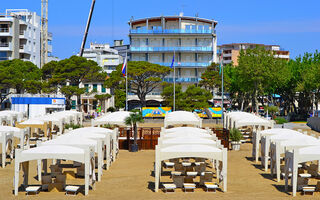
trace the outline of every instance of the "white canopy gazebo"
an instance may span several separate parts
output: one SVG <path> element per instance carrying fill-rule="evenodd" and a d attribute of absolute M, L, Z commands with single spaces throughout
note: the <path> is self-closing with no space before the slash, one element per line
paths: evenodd
<path fill-rule="evenodd" d="M 253 143 L 252 148 L 252 155 L 255 159 L 256 162 L 258 162 L 259 152 L 259 147 L 261 139 L 261 137 L 269 135 L 275 135 L 285 133 L 287 133 L 291 131 L 291 129 L 275 128 L 270 128 L 272 129 L 267 129 L 262 131 L 260 130 L 253 132 L 253 136 L 252 143 Z"/>
<path fill-rule="evenodd" d="M 65 119 L 62 115 L 45 115 L 40 117 L 39 117 L 36 119 L 49 123 L 50 121 L 52 125 L 51 130 L 53 130 L 54 126 L 57 126 L 59 128 L 59 132 L 58 135 L 61 135 L 64 129 Z"/>
<path fill-rule="evenodd" d="M 65 110 L 67 111 L 58 112 L 60 113 L 69 115 L 73 116 L 73 117 L 75 124 L 79 124 L 82 125 L 83 123 L 83 114 L 84 116 L 83 112 L 81 112 L 70 110 Z"/>
<path fill-rule="evenodd" d="M 96 119 L 92 119 L 91 124 L 93 127 L 95 126 L 108 125 L 106 124 L 113 125 L 114 125 L 126 127 L 128 126 L 125 123 L 125 119 L 130 116 L 130 113 L 132 112 L 126 111 L 118 111 L 116 112 L 108 113 L 105 115 Z"/>
<path fill-rule="evenodd" d="M 243 119 L 246 117 L 252 117 L 253 115 L 253 114 L 245 112 L 235 111 L 237 112 L 230 112 L 225 114 L 224 116 L 224 120 L 225 128 L 230 129 L 231 125 L 232 127 L 233 121 L 231 120 L 234 120 L 238 118 Z"/>
<path fill-rule="evenodd" d="M 25 145 L 25 141 L 27 146 L 27 150 L 28 149 L 30 148 L 30 144 L 29 141 L 30 137 L 30 133 L 28 128 L 22 129 L 16 127 L 6 126 L 0 126 L 0 132 L 8 132 L 13 133 L 13 136 L 19 139 L 20 143 L 20 148 L 24 149 Z"/>
<path fill-rule="evenodd" d="M 93 133 L 96 134 L 100 134 L 104 135 L 109 138 L 109 139 L 104 142 L 107 142 L 106 147 L 106 157 L 108 161 L 107 168 L 108 170 L 112 160 L 114 161 L 116 159 L 116 155 L 119 149 L 118 148 L 118 128 L 113 129 L 113 130 L 105 128 L 95 127 L 85 127 L 83 128 L 75 129 L 70 133 L 78 133 L 80 132 L 89 134 Z"/>
<path fill-rule="evenodd" d="M 17 124 L 16 127 L 21 128 L 42 129 L 41 130 L 44 132 L 44 136 L 47 137 L 51 137 L 51 122 L 46 122 L 42 120 L 36 119 L 29 119 L 27 120 Z M 30 135 L 32 134 L 31 132 Z"/>
<path fill-rule="evenodd" d="M 56 139 L 50 140 L 39 144 L 39 146 L 42 146 L 63 145 L 76 147 L 86 149 L 89 147 L 92 148 L 93 146 L 95 153 L 97 153 L 98 161 L 98 181 L 101 181 L 102 172 L 103 160 L 103 156 L 102 141 L 96 140 L 80 137 L 57 137 Z M 38 177 L 41 177 L 41 166 L 38 171 Z"/>
<path fill-rule="evenodd" d="M 223 181 L 223 191 L 226 192 L 227 190 L 227 149 L 225 148 L 221 149 L 216 147 L 212 145 L 190 144 L 181 144 L 179 145 L 175 145 L 164 147 L 156 146 L 155 159 L 155 191 L 158 192 L 160 180 L 161 172 L 161 165 L 162 161 L 170 159 L 188 157 L 205 158 L 213 160 L 217 160 L 222 162 L 222 172 L 221 177 Z"/>
<path fill-rule="evenodd" d="M 35 160 L 52 159 L 61 159 L 74 161 L 82 163 L 85 165 L 85 195 L 88 195 L 89 189 L 90 179 L 93 184 L 95 180 L 94 173 L 95 166 L 94 157 L 94 149 L 89 148 L 85 149 L 74 147 L 62 145 L 53 145 L 51 146 L 42 146 L 22 151 L 23 150 L 17 149 L 15 155 L 15 164 L 14 187 L 14 194 L 18 196 L 19 178 L 20 164 L 22 164 L 22 168 L 24 172 L 24 180 L 23 184 L 25 187 L 28 185 L 28 181 L 29 161 Z"/>
<path fill-rule="evenodd" d="M 272 141 L 279 140 L 277 141 L 283 140 L 287 140 L 293 137 L 298 138 L 304 138 L 302 137 L 306 136 L 301 133 L 290 129 L 287 129 L 286 133 L 279 134 L 275 135 L 266 135 L 261 138 L 261 162 L 262 166 L 264 166 L 266 172 L 268 168 L 268 163 L 270 148 L 270 144 Z"/>
<path fill-rule="evenodd" d="M 285 154 L 285 186 L 286 192 L 288 189 L 288 183 L 289 173 L 292 172 L 291 182 L 292 188 L 292 196 L 296 196 L 297 187 L 298 171 L 298 164 L 300 163 L 318 160 L 320 160 L 320 146 L 310 146 L 312 147 L 296 148 L 289 150 L 287 150 Z"/>
<path fill-rule="evenodd" d="M 171 125 L 171 126 L 178 125 L 193 125 L 193 126 L 201 128 L 202 126 L 202 119 L 195 113 L 184 111 L 175 111 L 173 112 L 167 113 L 164 120 L 164 127 L 166 128 Z"/>
<path fill-rule="evenodd" d="M 7 110 L 3 110 L 5 111 L 0 111 L 0 118 L 4 119 L 3 117 L 5 117 L 6 125 L 10 126 L 14 126 L 15 124 L 15 122 L 21 122 L 23 119 L 23 114 L 24 113 L 15 111 Z"/>
<path fill-rule="evenodd" d="M 0 141 L 2 148 L 2 168 L 5 168 L 6 162 L 7 153 L 7 149 L 10 149 L 10 157 L 13 158 L 13 154 L 12 156 L 13 150 L 13 131 L 6 130 L 2 129 L 2 131 L 0 128 Z"/>
<path fill-rule="evenodd" d="M 293 136 L 290 139 L 286 140 L 275 140 L 271 142 L 270 149 L 271 154 L 270 159 L 270 163 L 271 174 L 272 176 L 275 172 L 276 173 L 278 183 L 280 180 L 280 155 L 285 153 L 285 151 L 291 149 L 295 148 L 299 148 L 311 146 L 320 146 L 320 140 L 311 136 L 306 135 L 302 135 L 302 138 L 301 136 L 297 137 Z"/>

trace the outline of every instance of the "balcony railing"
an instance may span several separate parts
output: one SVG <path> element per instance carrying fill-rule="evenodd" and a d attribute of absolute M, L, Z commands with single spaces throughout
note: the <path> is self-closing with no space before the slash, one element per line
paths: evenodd
<path fill-rule="evenodd" d="M 198 77 L 176 77 L 175 80 L 177 82 L 184 83 L 182 82 L 196 83 L 200 81 L 202 79 Z M 164 78 L 163 82 L 164 81 L 171 83 L 173 82 L 173 78 L 171 78 L 167 77 L 168 78 Z"/>
<path fill-rule="evenodd" d="M 216 30 L 197 30 L 177 29 L 170 29 L 156 30 L 138 29 L 131 29 L 130 32 L 130 34 L 209 34 L 216 33 Z"/>
<path fill-rule="evenodd" d="M 3 33 L 8 33 L 9 32 L 9 28 L 0 28 L 0 32 Z"/>
<path fill-rule="evenodd" d="M 24 49 L 24 45 L 19 45 L 20 50 L 21 49 Z"/>
<path fill-rule="evenodd" d="M 9 60 L 9 57 L 0 57 L 0 61 Z"/>
<path fill-rule="evenodd" d="M 0 43 L 0 47 L 9 47 L 9 43 Z"/>
<path fill-rule="evenodd" d="M 149 52 L 164 51 L 213 51 L 213 48 L 208 46 L 206 47 L 194 46 L 196 47 L 130 47 L 131 52 L 132 51 L 139 52 L 146 52 L 151 51 Z"/>
<path fill-rule="evenodd" d="M 24 35 L 25 31 L 26 30 L 20 30 L 20 35 Z"/>
<path fill-rule="evenodd" d="M 207 67 L 212 63 L 208 62 L 176 62 L 174 63 L 175 67 Z M 170 67 L 172 63 L 170 62 L 154 62 L 150 61 L 153 63 L 158 64 L 163 66 L 167 66 Z"/>

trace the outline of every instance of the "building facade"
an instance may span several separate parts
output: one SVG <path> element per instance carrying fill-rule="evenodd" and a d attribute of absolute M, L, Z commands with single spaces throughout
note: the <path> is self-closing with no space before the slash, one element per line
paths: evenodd
<path fill-rule="evenodd" d="M 238 57 L 240 53 L 241 50 L 252 49 L 256 48 L 258 46 L 264 47 L 267 50 L 273 51 L 274 53 L 274 57 L 282 59 L 289 60 L 290 56 L 290 55 L 289 51 L 286 51 L 282 49 L 279 45 L 267 45 L 263 44 L 247 43 L 232 43 L 230 44 L 225 44 L 218 47 L 219 50 L 221 54 L 222 52 L 222 61 L 223 65 L 230 64 L 232 61 L 235 66 L 238 65 Z"/>
<path fill-rule="evenodd" d="M 129 21 L 130 29 L 129 37 L 130 41 L 130 61 L 146 61 L 170 67 L 175 54 L 175 80 L 177 84 L 181 84 L 184 91 L 189 85 L 199 83 L 201 75 L 210 64 L 217 61 L 217 38 L 215 29 L 217 22 L 213 20 L 205 19 L 197 17 L 189 17 L 181 15 L 179 16 L 167 16 L 153 17 Z M 161 87 L 152 94 L 147 96 L 147 100 L 162 100 L 160 95 Z M 164 81 L 172 83 L 173 81 L 173 72 L 165 78 Z M 134 96 L 128 98 L 134 100 Z"/>
<path fill-rule="evenodd" d="M 7 9 L 5 14 L 0 14 L 0 60 L 22 59 L 23 60 L 32 62 L 40 68 L 40 34 L 41 30 L 40 21 L 40 17 L 34 12 L 29 11 L 26 9 Z M 50 54 L 52 51 L 51 41 L 52 39 L 52 35 L 50 32 L 48 39 L 49 44 L 48 49 Z"/>

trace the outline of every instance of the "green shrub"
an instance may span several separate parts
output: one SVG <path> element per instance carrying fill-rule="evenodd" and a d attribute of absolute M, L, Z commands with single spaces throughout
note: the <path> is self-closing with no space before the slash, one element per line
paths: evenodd
<path fill-rule="evenodd" d="M 83 126 L 76 124 L 71 124 L 73 123 L 69 124 L 65 124 L 65 129 L 73 128 L 72 129 L 82 128 Z"/>
<path fill-rule="evenodd" d="M 289 122 L 284 118 L 282 117 L 278 117 L 274 119 L 277 125 L 278 124 L 283 124 Z"/>
<path fill-rule="evenodd" d="M 232 141 L 239 142 L 242 138 L 243 140 L 243 135 L 241 133 L 239 129 L 234 128 L 230 130 L 230 140 Z"/>
<path fill-rule="evenodd" d="M 101 127 L 105 128 L 112 129 L 112 125 L 108 124 L 106 124 Z"/>

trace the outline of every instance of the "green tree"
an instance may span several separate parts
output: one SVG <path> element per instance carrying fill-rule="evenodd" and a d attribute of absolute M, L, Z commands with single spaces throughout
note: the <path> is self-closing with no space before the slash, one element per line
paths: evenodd
<path fill-rule="evenodd" d="M 43 74 L 43 78 L 48 86 L 55 88 L 55 92 L 56 91 L 60 90 L 66 97 L 68 103 L 67 108 L 71 108 L 71 97 L 76 94 L 77 100 L 78 110 L 80 110 L 81 100 L 81 94 L 85 93 L 85 88 L 79 88 L 79 84 L 82 83 L 94 81 L 104 81 L 107 74 L 103 72 L 101 67 L 95 62 L 91 60 L 87 60 L 86 58 L 75 56 L 71 56 L 70 58 L 62 60 L 58 62 L 50 62 L 43 66 L 42 70 Z"/>
<path fill-rule="evenodd" d="M 32 93 L 32 94 L 40 92 L 42 87 L 41 78 L 41 70 L 35 65 L 32 62 L 15 59 L 14 60 L 0 61 L 0 89 L 7 90 L 7 91 L 12 88 L 16 90 L 16 93 L 21 94 L 25 92 Z M 2 103 L 7 97 L 8 93 L 4 93 L 1 95 L 0 102 Z"/>
<path fill-rule="evenodd" d="M 171 69 L 167 67 L 143 61 L 130 61 L 127 63 L 127 67 L 128 81 L 129 91 L 133 93 L 138 96 L 139 100 L 140 100 L 141 106 L 146 106 L 146 95 L 152 92 L 156 88 L 160 86 L 164 77 L 170 73 Z M 125 82 L 125 77 L 122 76 L 121 69 L 122 65 L 118 65 L 116 71 L 112 72 L 110 76 L 106 81 L 106 85 L 115 89 L 126 89 L 122 86 Z"/>
<path fill-rule="evenodd" d="M 173 103 L 174 99 L 173 90 L 173 84 L 165 83 L 161 95 L 164 100 L 165 104 L 173 109 Z M 175 106 L 176 110 L 183 110 L 184 103 L 183 102 L 184 94 L 182 91 L 182 86 L 178 84 L 176 84 L 175 87 Z"/>
<path fill-rule="evenodd" d="M 202 88 L 198 87 L 194 85 L 190 85 L 184 93 L 182 102 L 183 104 L 183 109 L 187 111 L 193 111 L 196 109 L 208 108 L 209 106 L 208 102 L 211 98 L 212 100 L 212 94 L 208 91 Z"/>
<path fill-rule="evenodd" d="M 137 123 L 142 122 L 144 121 L 142 116 L 141 112 L 132 112 L 134 113 L 130 113 L 130 116 L 126 118 L 125 119 L 125 124 L 131 126 L 134 132 L 134 146 L 135 146 L 139 145 L 137 143 Z"/>

